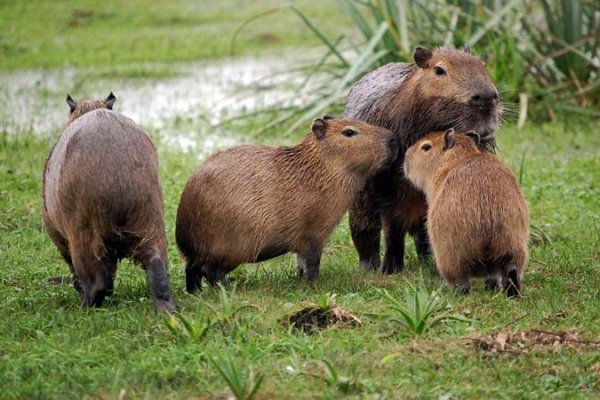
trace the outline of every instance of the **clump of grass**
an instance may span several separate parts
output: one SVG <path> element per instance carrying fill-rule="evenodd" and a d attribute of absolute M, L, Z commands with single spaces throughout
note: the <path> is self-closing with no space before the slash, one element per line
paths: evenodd
<path fill-rule="evenodd" d="M 234 331 L 239 327 L 241 314 L 248 310 L 256 310 L 258 307 L 254 305 L 250 304 L 246 301 L 239 302 L 234 298 L 236 294 L 236 288 L 232 287 L 230 294 L 227 290 L 220 282 L 217 287 L 219 302 L 219 307 L 213 307 L 208 302 L 204 302 L 205 307 L 212 313 L 211 319 L 213 324 L 219 327 L 223 331 Z"/>
<path fill-rule="evenodd" d="M 383 314 L 377 314 L 371 315 L 378 319 L 384 320 L 400 327 L 403 333 L 412 336 L 421 336 L 444 320 L 453 320 L 467 322 L 469 321 L 457 315 L 450 315 L 445 312 L 446 308 L 446 304 L 439 295 L 438 291 L 428 291 L 423 284 L 413 284 L 407 281 L 403 298 L 398 299 L 390 294 L 387 290 L 383 289 L 380 291 L 386 301 L 386 312 Z"/>
<path fill-rule="evenodd" d="M 226 383 L 230 389 L 233 395 L 236 400 L 251 400 L 256 396 L 257 392 L 264 380 L 264 375 L 260 373 L 256 373 L 251 367 L 244 368 L 234 363 L 230 357 L 225 358 L 219 357 L 208 357 L 209 361 Z"/>
<path fill-rule="evenodd" d="M 206 317 L 196 321 L 192 321 L 186 318 L 181 313 L 164 317 L 164 326 L 177 338 L 188 338 L 196 341 L 200 341 L 204 339 L 211 328 L 214 324 L 214 321 Z"/>

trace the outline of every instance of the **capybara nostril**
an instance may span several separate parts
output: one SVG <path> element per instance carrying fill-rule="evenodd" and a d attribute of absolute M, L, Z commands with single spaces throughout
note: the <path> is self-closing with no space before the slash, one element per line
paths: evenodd
<path fill-rule="evenodd" d="M 471 97 L 471 103 L 475 105 L 480 106 L 495 105 L 498 100 L 498 96 L 496 91 L 485 91 L 476 94 Z"/>

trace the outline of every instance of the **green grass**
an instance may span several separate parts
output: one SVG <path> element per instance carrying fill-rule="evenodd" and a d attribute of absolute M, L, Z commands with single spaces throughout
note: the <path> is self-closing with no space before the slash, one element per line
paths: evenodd
<path fill-rule="evenodd" d="M 163 62 L 186 61 L 235 55 L 253 55 L 269 53 L 300 43 L 304 46 L 316 45 L 320 42 L 311 32 L 306 30 L 302 21 L 280 1 L 267 0 L 251 1 L 214 1 L 166 0 L 149 2 L 142 0 L 92 0 L 84 2 L 73 0 L 34 0 L 30 1 L 0 1 L 0 70 L 11 70 L 21 68 L 50 68 L 70 66 L 85 67 L 96 67 L 145 62 Z M 295 6 L 308 12 L 320 28 L 329 34 L 343 30 L 347 18 L 341 17 L 336 3 L 328 1 L 317 3 L 313 0 L 299 0 L 294 2 Z M 250 21 L 238 36 L 233 49 L 229 46 L 237 29 L 250 18 L 277 8 L 281 9 L 256 20 Z"/>
<path fill-rule="evenodd" d="M 229 305 L 224 304 L 218 289 L 207 289 L 195 297 L 185 293 L 183 271 L 173 239 L 176 205 L 185 181 L 198 162 L 195 154 L 181 153 L 159 145 L 171 265 L 171 285 L 186 321 L 201 326 L 209 314 L 215 321 L 204 335 L 173 334 L 163 318 L 155 315 L 141 268 L 123 262 L 118 271 L 115 295 L 99 310 L 82 309 L 72 287 L 48 285 L 46 277 L 67 274 L 67 269 L 43 229 L 40 216 L 40 175 L 50 142 L 30 136 L 0 138 L 0 300 L 0 378 L 3 398 L 116 398 L 124 388 L 130 398 L 225 396 L 230 392 L 210 359 L 233 360 L 235 371 L 252 371 L 265 376 L 256 398 L 336 398 L 348 395 L 371 398 L 436 398 L 449 395 L 453 398 L 588 398 L 600 395 L 600 347 L 587 346 L 538 348 L 519 355 L 491 354 L 465 345 L 462 337 L 492 333 L 502 328 L 513 330 L 541 329 L 552 330 L 577 329 L 587 340 L 600 338 L 600 252 L 600 169 L 598 123 L 527 126 L 523 132 L 507 126 L 499 136 L 500 156 L 522 179 L 522 185 L 531 207 L 532 223 L 550 240 L 531 244 L 531 261 L 524 278 L 524 298 L 513 300 L 490 294 L 477 287 L 470 296 L 455 295 L 430 273 L 430 266 L 419 264 L 411 246 L 407 271 L 395 277 L 359 273 L 346 221 L 337 229 L 326 248 L 322 261 L 322 275 L 314 285 L 296 281 L 293 257 L 283 257 L 255 266 L 242 266 L 232 275 L 236 290 L 230 292 Z M 430 290 L 441 288 L 440 295 L 448 313 L 466 318 L 472 322 L 443 321 L 415 339 L 403 334 L 396 325 L 366 317 L 372 313 L 385 313 L 388 304 L 379 289 L 386 289 L 392 296 L 402 296 L 407 285 L 421 281 Z M 279 320 L 302 301 L 318 302 L 324 293 L 337 293 L 336 303 L 363 319 L 362 327 L 325 330 L 309 335 L 286 329 Z M 229 317 L 232 308 L 245 302 L 254 306 Z"/>
<path fill-rule="evenodd" d="M 268 262 L 238 268 L 231 277 L 236 290 L 209 288 L 194 296 L 185 293 L 182 265 L 174 240 L 174 224 L 179 196 L 188 177 L 199 163 L 197 154 L 172 149 L 152 131 L 159 152 L 169 246 L 171 286 L 182 312 L 175 320 L 155 315 L 142 269 L 125 261 L 119 266 L 114 296 L 100 309 L 82 309 L 73 287 L 47 284 L 47 278 L 69 272 L 44 230 L 41 221 L 41 172 L 52 141 L 37 134 L 0 133 L 0 357 L 0 398 L 55 399 L 106 398 L 186 398 L 227 397 L 231 392 L 224 378 L 248 397 L 255 385 L 261 384 L 255 398 L 490 398 L 591 398 L 600 396 L 600 347 L 585 345 L 532 348 L 520 354 L 493 354 L 466 345 L 463 337 L 490 334 L 502 329 L 521 331 L 532 329 L 558 330 L 577 329 L 585 340 L 600 340 L 600 145 L 599 122 L 562 115 L 555 124 L 529 125 L 522 132 L 509 125 L 499 135 L 500 155 L 519 177 L 530 205 L 532 227 L 531 260 L 524 278 L 524 298 L 513 300 L 484 292 L 479 284 L 470 296 L 455 295 L 431 274 L 431 266 L 419 262 L 410 243 L 406 271 L 394 277 L 359 273 L 347 221 L 341 222 L 325 249 L 319 281 L 312 285 L 295 280 L 294 258 L 288 255 Z M 95 81 L 113 77 L 159 80 L 179 73 L 173 62 L 228 56 L 231 37 L 239 26 L 250 17 L 282 3 L 274 1 L 158 1 L 0 1 L 0 70 L 76 67 L 75 81 Z M 235 55 L 272 55 L 283 49 L 300 51 L 319 42 L 295 13 L 285 9 L 248 24 L 236 41 Z M 416 336 L 407 335 L 397 323 L 368 317 L 373 314 L 391 315 L 390 304 L 382 289 L 405 305 L 404 293 L 414 283 L 427 294 L 440 290 L 432 320 L 442 315 L 457 316 L 470 322 L 443 320 Z M 322 304 L 326 300 L 358 316 L 363 326 L 318 331 L 310 335 L 286 328 L 281 321 L 305 302 Z M 348 21 L 341 17 L 336 2 L 301 0 L 294 2 L 327 37 L 338 37 Z M 282 114 L 273 112 L 223 125 L 223 133 L 254 132 Z M 285 138 L 270 131 L 268 135 L 254 135 L 246 141 L 274 144 L 299 140 L 299 133 Z M 294 120 L 276 128 L 281 134 Z"/>

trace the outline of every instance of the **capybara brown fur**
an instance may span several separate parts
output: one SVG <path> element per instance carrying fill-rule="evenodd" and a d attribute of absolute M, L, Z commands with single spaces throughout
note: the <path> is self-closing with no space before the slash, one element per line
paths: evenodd
<path fill-rule="evenodd" d="M 299 275 L 313 281 L 318 276 L 321 254 L 325 241 L 338 223 L 355 195 L 363 186 L 366 179 L 392 162 L 397 152 L 397 141 L 390 131 L 353 120 L 334 119 L 326 116 L 313 121 L 311 133 L 295 146 L 272 147 L 257 145 L 238 146 L 218 153 L 208 158 L 189 179 L 181 197 L 176 224 L 176 241 L 186 261 L 186 288 L 190 292 L 200 289 L 203 276 L 213 285 L 240 264 L 260 262 L 290 252 L 297 253 Z"/>
<path fill-rule="evenodd" d="M 167 274 L 167 260 L 163 205 L 156 150 L 150 138 L 130 119 L 112 110 L 115 98 L 112 93 L 103 101 L 76 102 L 68 95 L 67 100 L 71 110 L 66 128 L 53 147 L 46 162 L 43 180 L 43 221 L 47 231 L 71 269 L 73 285 L 82 298 L 83 306 L 100 306 L 106 296 L 112 293 L 118 260 L 129 257 L 142 264 L 145 270 L 157 311 L 175 312 L 176 308 L 170 292 Z"/>
<path fill-rule="evenodd" d="M 439 272 L 451 286 L 469 292 L 471 277 L 484 277 L 488 288 L 504 286 L 509 296 L 520 295 L 521 278 L 528 260 L 528 246 L 529 228 L 527 203 L 512 172 L 498 159 L 478 148 L 476 144 L 478 138 L 474 141 L 465 134 L 455 133 L 452 128 L 444 132 L 438 132 L 425 136 L 407 150 L 404 165 L 405 174 L 414 185 L 425 193 L 428 202 L 427 227 L 435 261 Z"/>
<path fill-rule="evenodd" d="M 359 255 L 361 270 L 380 268 L 380 238 L 382 227 L 385 234 L 385 255 L 381 270 L 385 273 L 400 272 L 404 267 L 405 236 L 408 232 L 414 237 L 417 253 L 421 259 L 429 254 L 429 245 L 425 227 L 426 204 L 424 196 L 407 181 L 402 172 L 405 150 L 426 133 L 454 128 L 463 131 L 475 130 L 481 134 L 480 148 L 492 152 L 495 146 L 495 132 L 498 127 L 502 108 L 494 85 L 481 60 L 471 55 L 470 51 L 442 48 L 431 51 L 418 47 L 414 54 L 414 64 L 402 63 L 389 63 L 367 74 L 353 86 L 347 98 L 345 116 L 389 129 L 397 135 L 400 145 L 398 157 L 395 163 L 368 181 L 351 206 L 349 214 L 352 238 Z"/>

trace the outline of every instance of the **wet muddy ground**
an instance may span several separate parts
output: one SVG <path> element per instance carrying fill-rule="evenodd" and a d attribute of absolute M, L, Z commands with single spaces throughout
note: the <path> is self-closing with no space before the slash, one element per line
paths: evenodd
<path fill-rule="evenodd" d="M 68 110 L 65 100 L 67 92 L 77 99 L 105 97 L 112 90 L 118 99 L 114 109 L 130 117 L 163 143 L 183 149 L 195 150 L 205 154 L 220 148 L 244 141 L 244 135 L 238 132 L 229 132 L 219 126 L 222 121 L 268 108 L 298 105 L 302 102 L 302 95 L 296 96 L 295 91 L 303 79 L 303 73 L 291 72 L 291 66 L 297 66 L 299 61 L 287 57 L 259 59 L 248 58 L 181 64 L 155 65 L 142 65 L 140 70 L 152 71 L 157 68 L 168 73 L 163 77 L 143 77 L 143 72 L 135 77 L 113 77 L 101 71 L 69 69 L 48 71 L 34 70 L 0 73 L 0 131 L 11 135 L 34 134 L 53 137 L 59 134 L 66 119 Z"/>

